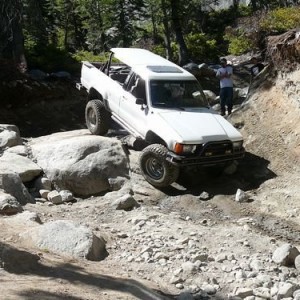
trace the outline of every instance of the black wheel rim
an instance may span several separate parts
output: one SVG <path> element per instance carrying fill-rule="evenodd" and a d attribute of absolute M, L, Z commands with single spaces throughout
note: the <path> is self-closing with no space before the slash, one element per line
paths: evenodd
<path fill-rule="evenodd" d="M 146 161 L 145 168 L 148 175 L 152 178 L 156 180 L 158 180 L 162 178 L 164 173 L 164 169 L 163 165 L 159 160 L 154 157 L 151 157 Z"/>

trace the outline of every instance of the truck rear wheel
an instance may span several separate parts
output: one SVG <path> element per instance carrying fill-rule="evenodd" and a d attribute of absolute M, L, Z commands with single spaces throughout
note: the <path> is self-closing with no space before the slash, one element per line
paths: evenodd
<path fill-rule="evenodd" d="M 91 100 L 87 103 L 85 111 L 85 116 L 86 124 L 90 132 L 95 135 L 105 135 L 107 132 L 109 128 L 109 122 L 110 116 L 109 112 L 105 109 L 104 105 L 101 101 L 96 99 L 97 100 Z"/>
<path fill-rule="evenodd" d="M 141 152 L 139 163 L 142 174 L 146 180 L 152 185 L 159 188 L 166 187 L 176 181 L 179 175 L 179 168 L 166 160 L 167 152 L 167 148 L 160 144 L 152 144 L 143 149 L 142 154 Z"/>

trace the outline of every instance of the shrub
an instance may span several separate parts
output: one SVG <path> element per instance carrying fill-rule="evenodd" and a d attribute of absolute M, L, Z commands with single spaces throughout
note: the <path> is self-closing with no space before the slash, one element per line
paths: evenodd
<path fill-rule="evenodd" d="M 54 72 L 60 71 L 64 70 L 73 73 L 80 71 L 80 64 L 75 60 L 72 57 L 67 51 L 56 48 L 54 45 L 49 45 L 42 47 L 36 46 L 27 48 L 27 56 L 29 68 L 33 69 L 37 68 L 49 73 Z"/>
<path fill-rule="evenodd" d="M 229 45 L 228 46 L 228 52 L 231 54 L 236 55 L 240 55 L 249 51 L 254 48 L 254 45 L 252 40 L 246 36 L 244 32 L 241 30 L 237 30 L 237 31 L 225 34 L 224 39 L 228 41 Z"/>
<path fill-rule="evenodd" d="M 87 51 L 77 51 L 77 52 L 72 55 L 72 56 L 75 60 L 79 62 L 84 61 L 88 61 L 93 62 L 97 61 L 98 62 L 105 62 L 107 59 L 107 55 L 103 54 L 95 55 L 94 53 Z"/>
<path fill-rule="evenodd" d="M 213 60 L 217 58 L 217 44 L 215 39 L 210 39 L 206 34 L 200 33 L 191 33 L 187 35 L 186 39 L 186 43 L 191 55 L 195 60 L 204 61 Z"/>
<path fill-rule="evenodd" d="M 261 29 L 266 31 L 269 32 L 276 32 L 281 33 L 286 31 L 300 26 L 300 7 L 290 7 L 286 8 L 279 8 L 272 11 L 268 13 L 265 19 L 260 23 Z"/>

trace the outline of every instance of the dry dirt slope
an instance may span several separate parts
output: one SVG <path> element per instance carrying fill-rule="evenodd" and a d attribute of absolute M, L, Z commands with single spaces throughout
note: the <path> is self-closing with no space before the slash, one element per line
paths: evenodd
<path fill-rule="evenodd" d="M 250 91 L 251 94 L 247 101 L 243 104 L 239 112 L 233 117 L 233 121 L 242 123 L 243 125 L 241 130 L 246 140 L 246 147 L 248 151 L 264 158 L 270 161 L 270 167 L 277 175 L 282 174 L 286 171 L 291 172 L 298 169 L 300 157 L 300 70 L 289 73 L 285 73 L 279 74 L 278 78 L 274 81 L 265 76 L 265 79 L 255 91 Z"/>

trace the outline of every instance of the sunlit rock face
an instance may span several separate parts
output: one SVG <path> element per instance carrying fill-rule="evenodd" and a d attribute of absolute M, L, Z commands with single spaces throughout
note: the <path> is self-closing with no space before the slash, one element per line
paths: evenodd
<path fill-rule="evenodd" d="M 251 0 L 219 0 L 218 3 L 218 5 L 214 5 L 212 4 L 207 6 L 214 9 L 227 9 L 231 6 L 233 6 L 236 1 L 238 5 L 249 5 L 251 2 Z"/>

